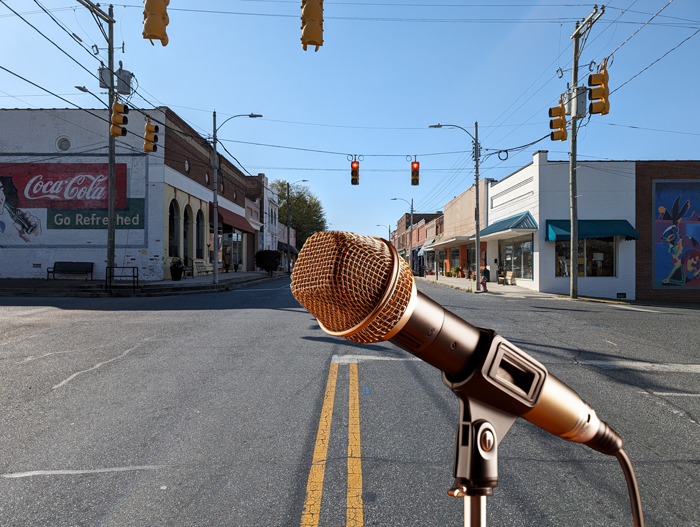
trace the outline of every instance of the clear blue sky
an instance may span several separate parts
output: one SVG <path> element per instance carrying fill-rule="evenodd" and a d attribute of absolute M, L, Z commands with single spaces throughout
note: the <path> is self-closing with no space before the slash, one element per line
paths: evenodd
<path fill-rule="evenodd" d="M 571 80 L 572 40 L 575 22 L 591 14 L 593 4 L 567 0 L 399 0 L 324 2 L 324 45 L 316 52 L 302 50 L 300 43 L 300 0 L 172 0 L 169 6 L 168 47 L 142 40 L 142 2 L 130 0 L 115 5 L 115 40 L 126 48 L 115 55 L 138 77 L 139 90 L 151 103 L 168 105 L 204 135 L 211 135 L 213 109 L 221 122 L 230 115 L 253 112 L 265 115 L 263 119 L 234 118 L 220 129 L 220 139 L 332 152 L 322 153 L 229 142 L 224 143 L 249 172 L 292 182 L 303 179 L 323 203 L 331 229 L 387 237 L 386 225 L 394 224 L 409 206 L 392 198 L 414 199 L 416 212 L 434 212 L 473 183 L 473 163 L 466 154 L 427 155 L 471 150 L 471 138 L 458 129 L 427 129 L 432 123 L 457 124 L 472 131 L 476 120 L 483 149 L 503 149 L 525 145 L 549 133 L 547 112 Z M 579 159 L 699 159 L 698 100 L 700 35 L 696 35 L 627 84 L 621 85 L 700 29 L 700 0 L 675 0 L 616 52 L 609 70 L 611 92 L 611 112 L 606 116 L 595 115 L 579 136 Z M 81 106 L 94 109 L 98 101 L 73 87 L 82 84 L 100 94 L 97 81 L 0 3 L 0 64 Z M 580 60 L 580 78 L 586 80 L 590 61 L 600 62 L 667 4 L 668 0 L 613 0 L 590 34 Z M 93 72 L 99 65 L 31 0 L 3 0 Z M 87 44 L 107 45 L 87 10 L 74 0 L 40 0 L 41 4 Z M 70 106 L 0 70 L 0 107 L 66 108 Z M 481 176 L 500 179 L 531 161 L 534 150 L 549 149 L 549 159 L 568 159 L 568 143 L 545 140 L 502 162 L 493 155 L 482 164 Z M 348 154 L 363 155 L 359 186 L 350 186 Z M 410 187 L 408 155 L 417 155 L 421 165 L 421 186 Z M 139 107 L 151 106 L 136 95 L 132 102 Z M 142 135 L 141 119 L 133 131 Z"/>

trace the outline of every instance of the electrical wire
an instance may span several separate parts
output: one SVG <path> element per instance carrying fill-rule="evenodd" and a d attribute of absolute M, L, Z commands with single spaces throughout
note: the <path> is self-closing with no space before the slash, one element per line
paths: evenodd
<path fill-rule="evenodd" d="M 612 52 L 605 58 L 609 61 L 616 51 L 618 51 L 622 47 L 642 29 L 652 21 L 658 15 L 671 4 L 674 0 L 669 0 L 669 2 L 665 5 L 655 14 L 640 27 L 629 37 L 624 41 Z"/>
<path fill-rule="evenodd" d="M 700 33 L 700 29 L 699 29 L 682 41 L 663 55 L 644 68 L 639 72 L 616 88 L 616 89 L 610 92 L 610 96 L 642 73 L 658 62 L 664 58 L 673 51 L 692 38 L 699 33 Z"/>

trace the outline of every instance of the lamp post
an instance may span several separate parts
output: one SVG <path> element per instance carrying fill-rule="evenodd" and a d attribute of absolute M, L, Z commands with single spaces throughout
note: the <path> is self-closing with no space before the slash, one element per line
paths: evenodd
<path fill-rule="evenodd" d="M 414 271 L 413 267 L 412 246 L 413 222 L 413 211 L 414 213 L 413 204 L 413 198 L 410 203 L 406 200 L 402 198 L 391 198 L 391 200 L 401 200 L 405 202 L 410 205 L 410 226 L 409 245 L 410 243 L 409 250 L 409 266 L 412 272 Z"/>
<path fill-rule="evenodd" d="M 218 177 L 217 136 L 217 132 L 225 123 L 234 118 L 239 117 L 259 118 L 264 116 L 257 114 L 243 114 L 231 116 L 223 122 L 217 129 L 216 120 L 216 110 L 213 113 L 213 147 L 212 166 L 213 176 L 212 180 L 213 184 L 213 200 L 214 244 L 214 257 L 213 280 L 213 284 L 218 284 L 218 251 L 219 247 L 218 240 Z"/>
<path fill-rule="evenodd" d="M 478 122 L 475 122 L 475 135 L 473 135 L 467 130 L 461 126 L 448 124 L 446 125 L 439 124 L 429 126 L 429 128 L 440 128 L 445 127 L 461 129 L 469 135 L 473 140 L 474 148 L 473 152 L 475 164 L 475 222 L 476 230 L 475 234 L 476 272 L 476 291 L 481 291 L 481 279 L 480 266 L 481 262 L 480 239 L 479 204 L 479 160 L 481 147 L 478 141 Z"/>
<path fill-rule="evenodd" d="M 291 205 L 290 196 L 290 184 L 291 183 L 287 182 L 287 223 L 286 221 L 287 229 L 287 241 L 286 245 L 287 259 L 287 272 L 289 276 L 291 273 L 291 267 L 290 244 L 290 209 Z M 291 184 L 309 181 L 304 179 Z"/>
<path fill-rule="evenodd" d="M 382 227 L 386 227 L 388 230 L 388 236 L 387 240 L 390 241 L 391 241 L 391 226 L 387 225 L 384 225 L 378 224 L 375 226 Z"/>

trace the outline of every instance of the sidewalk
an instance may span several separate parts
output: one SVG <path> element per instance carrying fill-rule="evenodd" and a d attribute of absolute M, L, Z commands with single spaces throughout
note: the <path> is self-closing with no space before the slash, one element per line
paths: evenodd
<path fill-rule="evenodd" d="M 515 285 L 502 285 L 495 282 L 489 282 L 487 285 L 488 292 L 484 293 L 479 290 L 479 294 L 483 294 L 513 298 L 545 298 L 549 299 L 556 298 L 566 298 L 559 295 L 535 291 L 527 288 Z M 418 281 L 423 281 L 447 287 L 450 287 L 466 291 L 470 289 L 474 292 L 476 288 L 475 282 L 464 278 L 447 277 L 441 276 L 436 280 L 434 275 L 426 277 L 413 276 Z"/>
<path fill-rule="evenodd" d="M 0 278 L 0 297 L 5 296 L 98 297 L 121 296 L 158 296 L 223 291 L 254 285 L 287 277 L 286 272 L 276 272 L 273 277 L 269 277 L 268 273 L 260 271 L 218 273 L 218 284 L 214 284 L 212 274 L 184 278 L 179 281 L 168 280 L 156 281 L 140 281 L 134 293 L 131 276 L 113 280 L 113 291 L 107 291 L 105 280 L 86 280 L 79 278 L 40 279 L 18 278 Z"/>
<path fill-rule="evenodd" d="M 479 295 L 490 295 L 518 299 L 530 298 L 551 299 L 571 300 L 568 295 L 540 292 L 516 285 L 502 285 L 490 281 L 487 286 L 488 292 L 479 292 Z M 644 300 L 622 300 L 579 296 L 576 301 L 582 301 L 624 305 L 668 308 L 695 309 L 700 310 L 700 304 L 692 303 L 667 302 Z M 414 276 L 415 280 L 422 281 L 466 291 L 469 287 L 473 292 L 475 289 L 475 282 L 466 279 L 440 276 L 436 281 L 434 274 L 429 277 L 422 277 Z"/>

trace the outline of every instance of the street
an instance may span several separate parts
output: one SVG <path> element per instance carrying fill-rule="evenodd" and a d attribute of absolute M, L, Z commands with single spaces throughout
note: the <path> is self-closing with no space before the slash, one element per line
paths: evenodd
<path fill-rule="evenodd" d="M 449 497 L 458 411 L 457 398 L 443 385 L 439 371 L 389 343 L 361 345 L 327 335 L 291 295 L 288 278 L 226 293 L 153 298 L 78 299 L 0 298 L 0 526 L 339 526 L 463 526 L 463 500 Z M 700 315 L 692 308 L 572 301 L 552 295 L 533 298 L 491 294 L 476 295 L 421 281 L 418 289 L 473 325 L 493 329 L 545 365 L 550 372 L 576 391 L 621 435 L 638 479 L 647 526 L 699 526 L 700 522 Z M 486 503 L 489 526 L 630 526 L 632 519 L 624 475 L 616 459 L 554 436 L 519 418 L 499 447 L 499 485 Z"/>

